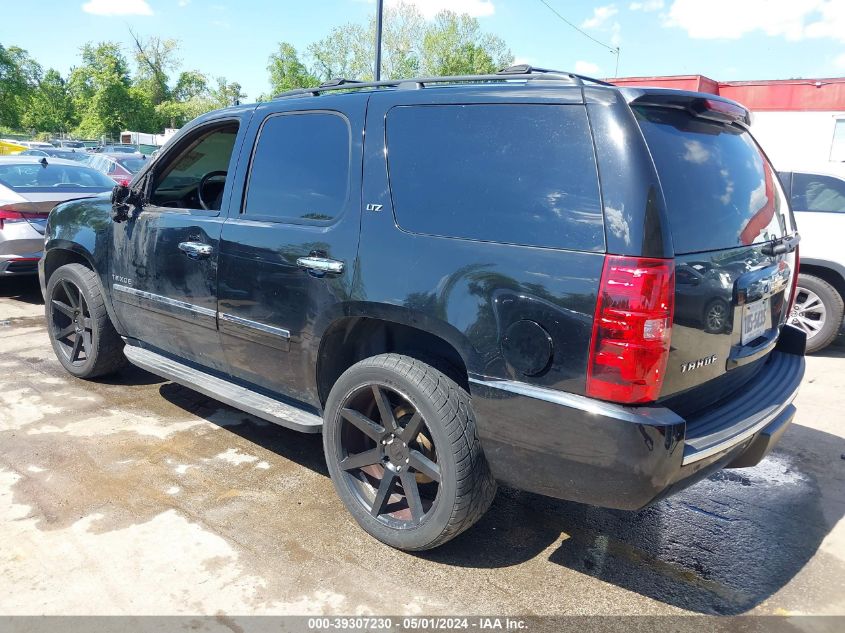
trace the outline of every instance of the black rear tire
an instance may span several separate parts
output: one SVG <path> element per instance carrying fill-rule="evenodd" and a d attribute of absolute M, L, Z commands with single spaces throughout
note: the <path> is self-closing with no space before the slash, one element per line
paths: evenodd
<path fill-rule="evenodd" d="M 476 433 L 475 419 L 468 393 L 449 377 L 422 361 L 401 354 L 384 354 L 363 360 L 349 368 L 333 386 L 326 405 L 323 431 L 325 455 L 333 483 L 343 503 L 362 528 L 380 541 L 402 550 L 417 551 L 436 547 L 455 537 L 478 521 L 492 503 L 496 487 Z"/>
<path fill-rule="evenodd" d="M 109 319 L 96 273 L 84 265 L 73 263 L 59 267 L 49 278 L 46 291 L 45 312 L 50 340 L 58 360 L 67 371 L 77 377 L 87 379 L 99 377 L 115 372 L 122 368 L 127 362 L 123 352 L 124 343 Z"/>

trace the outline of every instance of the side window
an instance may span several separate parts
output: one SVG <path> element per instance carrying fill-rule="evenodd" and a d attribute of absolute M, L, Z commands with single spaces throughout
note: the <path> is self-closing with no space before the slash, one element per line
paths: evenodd
<path fill-rule="evenodd" d="M 793 177 L 792 196 L 792 205 L 795 210 L 806 211 L 845 213 L 845 181 L 836 177 L 813 174 L 794 173 Z"/>
<path fill-rule="evenodd" d="M 422 234 L 574 250 L 599 251 L 604 249 L 603 221 L 595 159 L 584 106 L 561 105 L 428 105 L 393 107 L 387 116 L 388 167 L 396 221 L 406 230 Z"/>
<path fill-rule="evenodd" d="M 338 114 L 323 112 L 270 115 L 263 124 L 253 153 L 243 211 L 246 218 L 299 223 L 330 223 L 344 210 L 348 195 L 350 171 L 351 132 L 347 120 Z"/>
<path fill-rule="evenodd" d="M 171 148 L 161 157 L 155 173 L 150 199 L 153 205 L 195 210 L 219 210 L 222 202 L 222 197 L 239 125 L 233 121 L 205 128 L 194 132 Z"/>

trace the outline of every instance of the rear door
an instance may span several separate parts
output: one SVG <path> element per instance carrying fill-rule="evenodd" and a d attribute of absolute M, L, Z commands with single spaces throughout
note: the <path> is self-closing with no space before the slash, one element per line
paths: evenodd
<path fill-rule="evenodd" d="M 219 327 L 224 350 L 232 375 L 269 390 L 318 406 L 315 369 L 319 335 L 326 323 L 342 315 L 344 303 L 349 300 L 355 272 L 361 209 L 360 187 L 364 119 L 367 101 L 363 98 L 342 99 L 323 96 L 313 99 L 298 98 L 272 101 L 259 107 L 254 116 L 239 175 L 246 183 L 241 195 L 233 197 L 229 218 L 223 227 L 220 245 L 219 282 Z"/>
<path fill-rule="evenodd" d="M 774 254 L 772 244 L 794 233 L 794 223 L 778 177 L 747 129 L 735 122 L 693 114 L 686 109 L 634 105 L 633 110 L 652 155 L 666 203 L 676 266 L 676 297 L 671 350 L 663 388 L 663 396 L 684 391 L 748 366 L 731 378 L 713 382 L 707 392 L 708 401 L 737 386 L 741 376 L 749 377 L 753 370 L 749 367 L 772 351 L 787 315 L 792 277 L 796 270 L 797 254 L 790 245 L 789 252 Z"/>

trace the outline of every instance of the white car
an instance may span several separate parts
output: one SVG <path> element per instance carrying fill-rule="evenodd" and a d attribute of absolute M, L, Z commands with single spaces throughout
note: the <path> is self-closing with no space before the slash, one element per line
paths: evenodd
<path fill-rule="evenodd" d="M 798 230 L 801 236 L 800 249 L 800 271 L 796 301 L 789 321 L 807 332 L 807 352 L 819 351 L 831 343 L 839 333 L 843 318 L 843 299 L 845 295 L 845 250 L 842 246 L 842 238 L 845 233 L 845 163 L 828 163 L 820 165 L 802 165 L 778 172 L 795 212 Z"/>
<path fill-rule="evenodd" d="M 0 277 L 12 275 L 32 275 L 37 273 L 37 263 L 42 254 L 45 228 L 49 212 L 56 204 L 67 200 L 94 196 L 112 190 L 114 182 L 102 173 L 78 162 L 49 157 L 27 156 L 0 156 Z"/>

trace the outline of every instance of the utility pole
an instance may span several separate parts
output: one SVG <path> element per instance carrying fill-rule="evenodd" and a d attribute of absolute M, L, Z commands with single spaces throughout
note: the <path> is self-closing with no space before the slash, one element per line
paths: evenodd
<path fill-rule="evenodd" d="M 381 63 L 382 41 L 383 13 L 383 0 L 378 0 L 377 5 L 376 37 L 375 60 L 374 78 L 376 82 L 381 80 Z"/>

